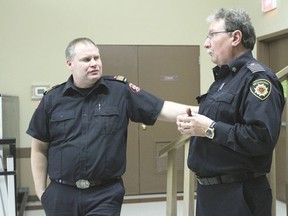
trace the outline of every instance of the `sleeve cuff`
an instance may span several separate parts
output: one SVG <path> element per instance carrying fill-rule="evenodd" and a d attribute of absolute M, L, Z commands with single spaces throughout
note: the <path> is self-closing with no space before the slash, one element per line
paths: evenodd
<path fill-rule="evenodd" d="M 214 129 L 215 130 L 214 133 L 215 131 L 215 136 L 213 140 L 214 143 L 223 144 L 225 144 L 227 142 L 228 136 L 230 132 L 232 126 L 228 124 L 221 122 L 216 122 Z"/>

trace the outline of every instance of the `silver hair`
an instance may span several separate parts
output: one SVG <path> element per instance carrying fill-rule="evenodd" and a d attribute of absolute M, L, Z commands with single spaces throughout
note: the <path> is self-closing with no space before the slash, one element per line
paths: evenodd
<path fill-rule="evenodd" d="M 240 30 L 242 33 L 242 43 L 244 47 L 248 49 L 253 50 L 254 46 L 256 42 L 256 36 L 254 28 L 252 25 L 249 15 L 243 10 L 241 9 L 228 9 L 220 8 L 215 14 L 208 16 L 207 20 L 209 23 L 215 20 L 223 19 L 225 24 L 225 30 L 228 32 L 232 32 L 236 30 Z"/>

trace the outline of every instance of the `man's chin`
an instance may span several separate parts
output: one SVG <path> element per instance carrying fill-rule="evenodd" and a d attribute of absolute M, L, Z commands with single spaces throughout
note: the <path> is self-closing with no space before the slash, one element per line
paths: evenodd
<path fill-rule="evenodd" d="M 96 81 L 100 79 L 101 77 L 101 75 L 100 74 L 96 74 L 94 75 L 90 75 L 89 78 L 91 80 Z"/>

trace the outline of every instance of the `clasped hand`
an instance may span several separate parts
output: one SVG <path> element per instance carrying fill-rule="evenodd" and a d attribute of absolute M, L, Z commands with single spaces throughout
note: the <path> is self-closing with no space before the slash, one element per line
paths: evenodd
<path fill-rule="evenodd" d="M 178 127 L 178 131 L 182 134 L 186 134 L 192 136 L 197 136 L 204 137 L 206 136 L 205 132 L 210 125 L 214 121 L 209 118 L 203 115 L 195 113 L 191 113 L 191 112 L 188 107 L 187 112 L 187 114 L 179 115 L 177 117 L 177 121 L 176 123 Z"/>

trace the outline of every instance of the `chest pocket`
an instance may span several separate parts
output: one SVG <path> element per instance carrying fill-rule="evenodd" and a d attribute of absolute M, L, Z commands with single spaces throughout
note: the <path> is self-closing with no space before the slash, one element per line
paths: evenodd
<path fill-rule="evenodd" d="M 69 132 L 73 127 L 73 126 L 75 123 L 75 112 L 73 111 L 65 111 L 61 112 L 58 112 L 52 113 L 50 121 L 50 133 L 51 139 L 55 141 L 59 140 L 63 140 L 67 136 Z"/>
<path fill-rule="evenodd" d="M 224 92 L 220 92 L 222 93 L 217 94 L 216 93 L 213 97 L 216 102 L 224 103 L 229 104 L 231 104 L 235 95 L 230 93 Z"/>
<path fill-rule="evenodd" d="M 223 92 L 218 92 L 211 96 L 208 94 L 203 104 L 203 110 L 201 110 L 201 114 L 207 115 L 208 116 L 213 119 L 217 120 L 218 119 L 230 119 L 235 111 L 235 107 L 233 107 L 233 101 L 236 95 L 226 92 L 221 91 Z"/>
<path fill-rule="evenodd" d="M 119 111 L 117 107 L 103 107 L 100 109 L 96 108 L 94 112 L 94 116 L 96 119 L 97 126 L 96 126 L 99 131 L 100 134 L 112 134 L 119 129 L 119 122 L 120 120 L 119 115 Z"/>

